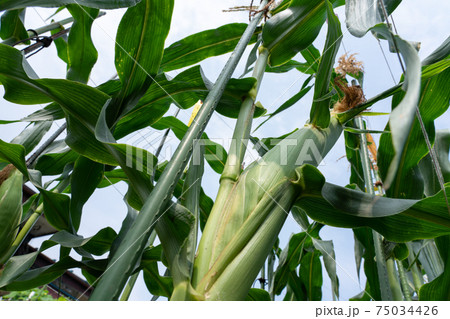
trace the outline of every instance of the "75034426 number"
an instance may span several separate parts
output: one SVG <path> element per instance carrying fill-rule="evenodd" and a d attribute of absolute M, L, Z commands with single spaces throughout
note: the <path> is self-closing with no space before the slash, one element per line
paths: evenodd
<path fill-rule="evenodd" d="M 384 305 L 386 306 L 377 306 L 377 315 L 387 316 L 392 315 L 396 316 L 397 315 L 401 316 L 410 315 L 416 315 L 427 316 L 431 315 L 434 316 L 438 315 L 438 306 L 431 306 L 433 307 L 427 306 L 390 306 Z"/>

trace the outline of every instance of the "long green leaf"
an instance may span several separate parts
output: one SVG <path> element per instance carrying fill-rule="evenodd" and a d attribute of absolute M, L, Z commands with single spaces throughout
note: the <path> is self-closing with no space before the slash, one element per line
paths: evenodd
<path fill-rule="evenodd" d="M 117 33 L 115 51 L 115 64 L 118 76 L 122 84 L 121 90 L 112 102 L 110 106 L 113 115 L 119 116 L 134 107 L 153 81 L 153 77 L 158 73 L 164 49 L 164 43 L 170 28 L 172 13 L 174 4 L 174 0 L 159 0 L 155 1 L 147 0 L 142 0 L 139 4 L 128 9 L 122 18 Z M 112 118 L 112 123 L 116 121 L 116 118 Z"/>
<path fill-rule="evenodd" d="M 310 123 L 316 126 L 323 128 L 328 127 L 330 120 L 330 105 L 331 97 L 323 99 L 330 92 L 330 82 L 335 60 L 342 38 L 342 33 L 339 20 L 334 13 L 330 2 L 326 0 L 326 7 L 328 26 L 328 30 L 324 48 L 317 72 L 317 78 L 314 89 L 314 100 L 310 112 Z"/>
<path fill-rule="evenodd" d="M 69 33 L 67 44 L 68 69 L 67 74 L 67 79 L 83 83 L 87 83 L 89 78 L 90 72 L 97 60 L 98 55 L 91 38 L 91 28 L 93 23 L 99 12 L 99 10 L 80 6 L 79 4 L 65 6 L 74 18 L 74 22 Z"/>
<path fill-rule="evenodd" d="M 329 225 L 338 227 L 351 228 L 368 226 L 374 229 L 390 241 L 403 242 L 419 239 L 432 238 L 450 233 L 450 220 L 442 191 L 434 196 L 419 200 L 408 200 L 384 198 L 326 183 L 322 190 L 322 194 L 303 194 L 295 204 L 305 211 L 310 217 L 319 222 Z M 450 187 L 448 183 L 446 187 L 447 192 Z"/>
<path fill-rule="evenodd" d="M 204 31 L 194 34 L 174 43 L 165 49 L 163 59 L 161 63 L 161 70 L 165 72 L 189 66 L 201 61 L 209 57 L 220 55 L 230 52 L 234 49 L 247 27 L 247 24 L 239 23 L 233 23 L 222 26 L 218 28 Z M 256 43 L 257 35 L 261 31 L 257 31 L 252 37 L 249 43 Z"/>
<path fill-rule="evenodd" d="M 323 282 L 322 275 L 322 268 L 318 253 L 315 249 L 314 251 L 306 253 L 302 258 L 301 263 L 299 274 L 300 280 L 306 288 L 306 292 L 307 300 L 312 301 L 320 301 L 322 298 L 322 286 Z"/>

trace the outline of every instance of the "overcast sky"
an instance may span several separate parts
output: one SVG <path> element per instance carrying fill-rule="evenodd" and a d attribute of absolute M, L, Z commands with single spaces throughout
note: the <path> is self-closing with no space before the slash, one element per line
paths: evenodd
<path fill-rule="evenodd" d="M 450 12 L 450 2 L 439 0 L 404 0 L 393 15 L 400 36 L 405 39 L 422 43 L 419 55 L 423 59 L 447 38 L 450 25 L 446 12 Z M 224 0 L 220 1 L 196 0 L 175 0 L 175 6 L 170 33 L 166 42 L 166 46 L 190 34 L 234 22 L 248 22 L 248 13 L 225 13 L 221 10 L 238 5 L 248 5 L 249 1 Z M 344 38 L 338 57 L 345 52 L 358 53 L 357 58 L 364 62 L 365 70 L 364 91 L 367 99 L 394 85 L 388 68 L 376 39 L 368 33 L 362 40 L 352 37 L 345 28 L 344 7 L 336 9 L 342 25 Z M 84 236 L 92 236 L 101 228 L 109 226 L 118 231 L 127 210 L 121 198 L 126 191 L 126 184 L 120 183 L 112 187 L 98 190 L 85 206 L 80 232 Z M 322 239 L 328 240 L 332 239 L 335 245 L 341 300 L 347 300 L 361 291 L 365 284 L 365 278 L 359 283 L 355 268 L 353 249 L 353 236 L 351 230 L 347 230 L 325 227 L 321 232 Z M 93 41 L 99 53 L 99 59 L 92 72 L 90 85 L 95 86 L 105 82 L 115 74 L 114 61 L 114 41 L 117 27 L 124 10 L 114 10 L 95 21 L 93 28 Z M 286 74 L 277 75 L 265 74 L 258 98 L 268 111 L 272 112 L 299 90 L 306 76 L 294 70 Z M 289 110 L 275 117 L 255 133 L 256 137 L 279 136 L 303 125 L 308 117 L 312 98 L 310 94 Z M 329 182 L 344 185 L 348 183 L 349 173 L 349 166 L 346 160 L 340 158 L 346 154 L 342 137 L 319 168 Z M 40 77 L 65 78 L 65 64 L 57 59 L 54 45 L 33 56 L 29 61 Z M 215 114 L 205 132 L 217 141 L 232 136 L 234 121 Z M 2 120 L 18 119 L 44 106 L 29 106 L 15 105 L 0 99 L 0 112 Z M 44 20 L 53 13 L 54 9 L 31 8 L 27 10 L 26 28 L 36 28 L 50 22 Z M 215 81 L 229 55 L 209 59 L 201 63 L 206 75 L 211 81 Z M 207 194 L 214 199 L 218 186 L 219 176 L 206 166 L 206 174 L 202 183 Z M 25 124 L 0 125 L 0 138 L 8 142 L 21 131 Z M 280 235 L 281 247 L 285 246 L 291 234 L 302 230 L 290 216 Z M 143 129 L 139 136 L 135 134 L 125 139 L 128 143 L 141 147 L 149 144 L 140 135 L 150 140 L 155 137 L 151 129 Z M 401 71 L 396 56 L 388 52 L 387 43 L 382 43 L 395 79 L 399 79 Z M 149 300 L 150 296 L 142 280 L 137 283 L 132 295 L 133 300 Z M 383 130 L 387 120 L 387 116 L 367 119 L 369 128 Z M 372 111 L 385 112 L 390 111 L 390 101 L 386 100 L 372 107 Z M 324 299 L 331 299 L 331 285 L 325 272 L 323 289 Z M 437 129 L 448 129 L 449 117 L 448 112 L 436 121 Z M 314 44 L 319 50 L 323 49 L 326 24 L 320 35 Z M 179 118 L 186 123 L 190 116 L 191 110 L 181 111 Z M 174 148 L 179 141 L 172 136 L 167 146 Z M 56 248 L 45 253 L 57 259 L 58 253 Z M 67 12 L 61 12 L 54 19 L 59 20 L 68 16 Z M 235 74 L 236 78 L 241 75 L 243 68 L 241 63 Z M 52 126 L 52 131 L 57 129 L 61 121 Z M 254 127 L 263 120 L 259 119 L 254 122 Z M 175 77 L 179 71 L 169 73 Z M 171 115 L 174 111 L 173 107 L 167 115 Z M 39 245 L 40 241 L 35 240 L 33 244 Z M 296 60 L 304 61 L 299 55 Z M 0 94 L 3 95 L 3 90 L 0 86 Z M 150 144 L 149 151 L 154 152 Z M 250 157 L 245 164 L 250 163 Z"/>

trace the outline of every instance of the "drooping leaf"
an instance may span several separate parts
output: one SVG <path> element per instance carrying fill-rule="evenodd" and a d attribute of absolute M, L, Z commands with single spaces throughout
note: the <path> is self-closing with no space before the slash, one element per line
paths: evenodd
<path fill-rule="evenodd" d="M 416 49 L 410 43 L 391 33 L 386 25 L 376 25 L 372 30 L 388 39 L 392 44 L 395 40 L 395 45 L 399 50 L 405 62 L 406 67 L 405 82 L 405 86 L 406 92 L 403 98 L 391 113 L 389 120 L 389 124 L 393 146 L 395 150 L 395 154 L 390 164 L 384 180 L 383 180 L 385 188 L 389 188 L 394 181 L 398 169 L 401 165 L 402 158 L 405 158 L 405 147 L 414 122 L 415 114 L 419 102 L 420 90 L 420 76 L 421 70 L 420 61 Z"/>
<path fill-rule="evenodd" d="M 290 238 L 288 246 L 283 250 L 280 256 L 279 264 L 275 272 L 273 288 L 274 293 L 278 295 L 282 292 L 288 281 L 291 272 L 295 270 L 300 263 L 302 257 L 304 253 L 304 249 L 308 248 L 311 244 L 311 240 L 306 232 L 302 232 L 294 235 Z"/>
<path fill-rule="evenodd" d="M 163 296 L 168 298 L 172 295 L 173 287 L 173 281 L 171 277 L 163 276 L 160 275 L 158 269 L 157 262 L 155 261 L 153 262 L 146 262 L 144 268 L 144 280 L 148 290 L 153 295 L 159 296 Z"/>
<path fill-rule="evenodd" d="M 58 230 L 65 230 L 70 232 L 72 231 L 71 227 L 72 223 L 71 222 L 69 213 L 70 205 L 70 198 L 66 195 L 56 193 L 42 189 L 40 191 L 43 197 L 44 209 L 45 218 L 51 226 Z"/>
<path fill-rule="evenodd" d="M 0 20 L 0 36 L 3 40 L 7 40 L 11 42 L 10 44 L 14 44 L 14 43 L 28 38 L 28 33 L 24 26 L 24 22 L 25 10 L 19 10 L 10 10 L 6 11 L 1 15 Z M 25 41 L 25 44 L 29 44 L 31 41 Z M 0 4 L 1 7 L 1 1 Z"/>
<path fill-rule="evenodd" d="M 82 156 L 81 156 L 76 160 L 71 178 L 71 188 L 70 217 L 71 225 L 76 232 L 80 225 L 82 212 L 82 208 L 97 187 L 98 183 L 102 180 L 103 176 L 104 165 L 92 161 Z"/>
<path fill-rule="evenodd" d="M 47 7 L 60 7 L 67 4 L 73 3 L 78 5 L 80 0 L 0 0 L 0 11 L 11 9 L 18 9 L 32 6 Z M 82 5 L 89 7 L 103 9 L 113 9 L 126 7 L 135 5 L 141 1 L 139 0 L 116 0 L 112 1 L 96 0 L 84 0 Z"/>
<path fill-rule="evenodd" d="M 389 16 L 401 2 L 401 0 L 347 0 L 345 8 L 347 28 L 351 34 L 357 37 L 362 37 L 367 33 L 369 29 L 385 20 L 383 10 L 385 10 Z M 382 4 L 384 8 L 381 7 Z"/>
<path fill-rule="evenodd" d="M 10 291 L 22 291 L 48 284 L 60 277 L 69 269 L 73 268 L 77 268 L 91 272 L 96 272 L 98 275 L 106 266 L 107 259 L 99 260 L 88 260 L 78 261 L 68 256 L 62 258 L 53 264 L 51 265 L 29 270 L 22 275 L 13 282 L 3 288 Z"/>
<path fill-rule="evenodd" d="M 426 66 L 429 65 L 433 64 L 442 60 L 447 57 L 450 53 L 450 35 L 443 43 L 426 58 L 422 61 L 422 65 Z"/>
<path fill-rule="evenodd" d="M 68 135 L 66 139 L 67 144 L 80 153 L 93 160 L 103 163 L 115 165 L 117 164 L 114 159 L 101 143 L 96 140 L 91 132 L 92 132 L 101 109 L 109 98 L 109 96 L 91 87 L 73 81 L 52 79 L 36 79 L 30 78 L 23 67 L 24 59 L 19 50 L 0 44 L 0 80 L 4 86 L 6 92 L 4 97 L 9 101 L 22 104 L 29 104 L 44 103 L 52 101 L 56 102 L 67 112 L 68 122 Z"/>
<path fill-rule="evenodd" d="M 380 3 L 368 0 L 362 1 L 348 1 L 346 7 L 346 19 L 349 30 L 353 35 L 360 37 L 370 30 L 378 36 L 389 41 L 392 48 L 399 51 L 402 56 L 406 66 L 405 82 L 403 87 L 406 92 L 402 100 L 391 113 L 389 123 L 393 146 L 395 150 L 395 154 L 390 163 L 388 171 L 383 182 L 386 189 L 390 187 L 401 164 L 402 159 L 405 155 L 405 145 L 413 124 L 416 109 L 419 102 L 420 86 L 420 70 L 421 64 L 415 47 L 409 42 L 393 34 L 386 25 L 380 23 L 384 18 L 382 8 L 378 8 Z M 386 3 L 387 10 L 390 14 L 400 1 L 394 0 Z"/>
<path fill-rule="evenodd" d="M 388 240 L 396 242 L 404 242 L 418 239 L 433 238 L 450 233 L 450 217 L 443 196 L 442 191 L 434 196 L 419 200 L 406 200 L 381 197 L 341 187 L 326 183 L 322 189 L 322 194 L 303 195 L 295 204 L 302 209 L 313 219 L 321 223 L 338 227 L 351 228 L 368 226 L 380 233 Z M 447 184 L 447 193 L 450 186 Z"/>
<path fill-rule="evenodd" d="M 62 152 L 45 154 L 39 157 L 35 166 L 35 169 L 41 171 L 43 175 L 54 175 L 61 174 L 66 166 L 67 165 L 75 162 L 79 155 L 74 151 L 70 149 L 65 149 L 61 151 Z"/>
<path fill-rule="evenodd" d="M 204 100 L 212 87 L 212 83 L 204 76 L 200 66 L 195 66 L 178 74 L 174 79 L 170 80 L 163 74 L 158 75 L 155 79 L 156 83 L 152 83 L 147 91 L 135 107 L 118 122 L 114 135 L 117 139 L 123 137 L 133 132 L 138 129 L 151 125 L 162 117 L 167 111 L 172 103 L 183 109 L 191 108 L 198 100 Z M 231 79 L 228 84 L 216 108 L 217 112 L 228 117 L 237 118 L 242 103 L 242 99 L 253 87 L 255 83 L 255 78 L 247 78 L 243 79 Z M 266 111 L 260 107 L 255 107 L 255 116 L 261 116 Z"/>
<path fill-rule="evenodd" d="M 93 23 L 99 12 L 99 10 L 81 6 L 78 4 L 67 5 L 66 7 L 74 19 L 74 23 L 72 24 L 67 43 L 67 56 L 68 62 L 67 79 L 83 83 L 87 83 L 89 78 L 90 72 L 97 60 L 98 54 L 92 41 L 91 36 L 91 28 Z"/>
<path fill-rule="evenodd" d="M 28 172 L 27 167 L 25 163 L 25 149 L 22 145 L 6 143 L 0 139 L 0 162 L 7 162 L 12 164 L 24 174 L 24 176 L 28 177 Z"/>

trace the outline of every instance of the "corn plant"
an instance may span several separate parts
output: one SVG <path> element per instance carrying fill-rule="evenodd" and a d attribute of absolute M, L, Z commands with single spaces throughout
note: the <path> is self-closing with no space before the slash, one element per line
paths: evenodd
<path fill-rule="evenodd" d="M 449 300 L 450 209 L 448 199 L 450 171 L 448 157 L 450 134 L 434 130 L 434 122 L 449 106 L 450 47 L 448 39 L 422 62 L 419 58 L 417 45 L 400 37 L 390 26 L 390 15 L 402 1 L 308 0 L 261 1 L 258 9 L 251 8 L 249 24 L 235 23 L 191 35 L 165 47 L 175 4 L 173 0 L 82 1 L 31 0 L 23 1 L 0 0 L 1 20 L 0 81 L 5 91 L 4 99 L 17 104 L 46 104 L 44 108 L 20 120 L 31 124 L 10 143 L 0 140 L 0 290 L 23 291 L 51 283 L 68 269 L 79 268 L 94 289 L 90 300 L 127 300 L 141 271 L 151 294 L 174 300 L 276 300 L 284 292 L 284 300 L 322 300 L 322 257 L 333 286 L 333 298 L 340 298 L 333 243 L 320 238 L 320 229 L 330 226 L 353 229 L 359 268 L 362 262 L 367 281 L 364 291 L 354 300 Z M 296 131 L 276 139 L 252 137 L 252 120 L 267 112 L 256 100 L 265 72 L 283 73 L 294 68 L 310 76 L 298 93 L 266 117 L 268 121 L 313 90 L 309 121 Z M 369 99 L 364 98 L 363 69 L 353 56 L 337 58 L 343 32 L 333 8 L 345 5 L 347 30 L 357 38 L 369 32 L 388 44 L 401 61 L 404 73 L 397 85 Z M 121 181 L 127 182 L 127 215 L 118 234 L 108 226 L 89 239 L 78 235 L 84 204 L 98 188 Z M 115 53 L 116 78 L 95 87 L 86 84 L 98 56 L 90 35 L 93 21 L 104 13 L 100 9 L 127 8 L 117 30 Z M 181 140 L 169 162 L 161 162 L 156 154 L 119 141 L 147 126 L 160 130 L 171 130 Z M 347 188 L 328 183 L 317 167 L 343 134 L 346 156 L 352 168 Z M 26 58 L 53 43 L 67 66 L 66 79 L 40 79 Z M 57 7 L 68 11 L 73 18 L 33 31 L 26 31 L 24 14 L 30 6 Z M 392 110 L 377 149 L 362 117 L 373 104 L 392 96 Z M 228 152 L 204 133 L 214 112 L 237 120 Z M 35 252 L 25 255 L 14 255 L 38 219 L 44 216 L 56 232 Z M 208 81 L 197 64 L 207 58 L 232 52 L 215 84 Z M 201 189 L 205 160 L 220 177 L 219 191 L 214 201 Z M 292 236 L 285 250 L 279 247 L 279 234 L 290 213 L 304 231 Z M 53 266 L 30 270 L 38 254 L 53 246 L 60 246 L 60 257 Z M 197 105 L 187 126 L 175 117 L 165 116 L 172 104 L 181 109 Z M 254 45 L 246 64 L 247 77 L 231 78 L 248 45 Z M 244 168 L 243 160 L 250 142 L 257 148 L 260 158 Z M 39 192 L 22 204 L 22 183 L 32 184 Z M 51 137 L 40 143 L 54 121 L 63 119 L 66 123 Z M 322 53 L 313 44 L 323 26 L 328 30 Z M 299 53 L 307 60 L 304 64 L 292 59 Z M 261 272 L 261 288 L 251 288 Z M 182 69 L 172 80 L 165 73 Z M 81 255 L 81 262 L 70 256 L 71 251 Z M 65 140 L 55 139 L 66 129 Z M 29 44 L 21 53 L 16 47 Z M 41 182 L 46 175 L 52 182 Z M 61 25 L 71 23 L 69 31 Z M 0 121 L 1 126 L 14 121 Z"/>

